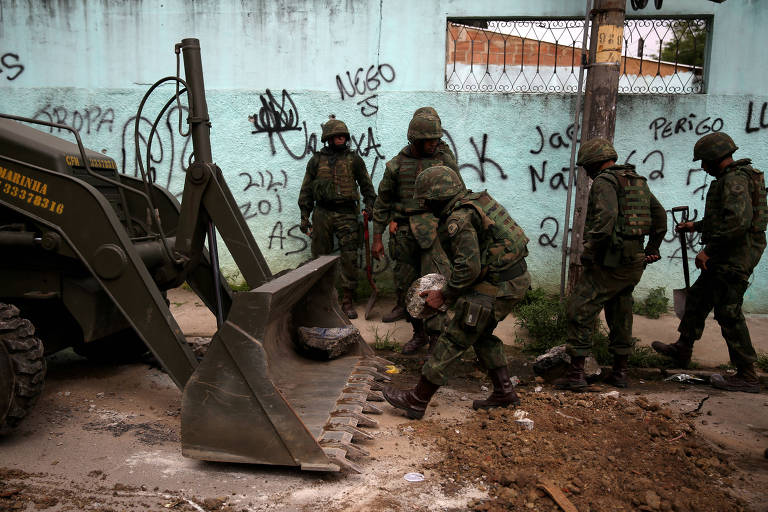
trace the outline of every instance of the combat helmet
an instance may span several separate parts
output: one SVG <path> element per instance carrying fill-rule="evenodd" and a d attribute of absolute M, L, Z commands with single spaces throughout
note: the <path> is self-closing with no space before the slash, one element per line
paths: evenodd
<path fill-rule="evenodd" d="M 441 120 L 437 112 L 432 106 L 427 106 L 418 108 L 414 113 L 413 116 L 414 117 L 421 115 L 426 115 L 435 117 L 439 120 Z"/>
<path fill-rule="evenodd" d="M 580 166 L 584 166 L 596 163 L 612 160 L 616 160 L 618 156 L 611 142 L 604 138 L 593 138 L 581 144 L 578 153 L 578 158 L 576 164 Z"/>
<path fill-rule="evenodd" d="M 413 143 L 417 140 L 432 139 L 440 139 L 443 135 L 440 118 L 436 116 L 422 113 L 413 117 L 409 124 L 407 135 L 408 141 Z"/>
<path fill-rule="evenodd" d="M 738 149 L 731 137 L 723 132 L 714 132 L 701 137 L 695 144 L 693 154 L 693 161 L 704 160 L 704 161 L 717 162 L 730 155 Z"/>
<path fill-rule="evenodd" d="M 347 139 L 349 139 L 350 135 L 346 125 L 342 121 L 337 119 L 333 116 L 326 122 L 322 125 L 322 129 L 321 142 L 325 143 L 329 139 L 336 135 L 346 135 Z"/>
<path fill-rule="evenodd" d="M 438 201 L 450 199 L 460 193 L 467 190 L 459 177 L 454 170 L 446 166 L 439 165 L 430 167 L 426 169 L 417 176 L 415 184 L 415 193 L 414 198 L 421 200 L 433 200 Z"/>

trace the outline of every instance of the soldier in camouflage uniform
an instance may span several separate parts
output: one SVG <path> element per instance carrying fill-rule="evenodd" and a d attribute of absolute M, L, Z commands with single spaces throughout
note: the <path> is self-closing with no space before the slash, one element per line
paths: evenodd
<path fill-rule="evenodd" d="M 444 303 L 449 304 L 446 324 L 429 358 L 423 366 L 420 381 L 413 390 L 385 389 L 384 396 L 391 405 L 405 411 L 409 418 L 416 419 L 423 417 L 427 404 L 438 388 L 446 383 L 451 365 L 472 346 L 480 364 L 488 373 L 493 385 L 493 392 L 486 400 L 473 401 L 473 409 L 486 409 L 520 404 L 511 383 L 502 342 L 493 332 L 499 322 L 509 314 L 513 305 L 523 298 L 531 282 L 525 260 L 528 238 L 503 207 L 486 192 L 474 193 L 466 189 L 456 172 L 444 165 L 426 169 L 416 180 L 416 198 L 424 200 L 424 205 L 440 219 L 441 227 L 445 226 L 449 241 L 445 248 L 451 263 L 451 271 L 447 282 L 442 289 L 422 293 L 430 307 L 437 309 Z"/>
<path fill-rule="evenodd" d="M 362 158 L 348 147 L 350 136 L 346 125 L 341 121 L 331 117 L 322 127 L 321 141 L 326 144 L 308 161 L 298 200 L 301 216 L 301 232 L 311 235 L 311 252 L 313 258 L 333 252 L 334 236 L 338 239 L 341 253 L 341 282 L 343 290 L 342 309 L 351 320 L 358 317 L 353 304 L 357 280 L 357 252 L 360 244 L 359 199 L 358 187 L 362 194 L 366 210 L 371 213 L 376 197 L 375 191 Z"/>
<path fill-rule="evenodd" d="M 441 139 L 443 134 L 440 119 L 431 106 L 417 110 L 409 124 L 408 133 L 409 144 L 386 164 L 385 171 L 379 186 L 373 213 L 373 235 L 372 256 L 380 260 L 384 251 L 382 235 L 388 225 L 390 229 L 389 254 L 394 262 L 394 278 L 398 300 L 392 311 L 383 318 L 383 322 L 392 322 L 406 317 L 413 327 L 413 336 L 403 348 L 404 355 L 415 352 L 428 341 L 423 320 L 410 318 L 405 308 L 405 296 L 408 288 L 415 279 L 438 269 L 431 266 L 423 267 L 422 262 L 430 260 L 429 256 L 439 244 L 437 237 L 437 219 L 413 198 L 416 178 L 423 170 L 436 165 L 446 165 L 458 173 L 458 167 L 452 152 Z"/>
<path fill-rule="evenodd" d="M 666 211 L 649 189 L 645 178 L 637 174 L 632 165 L 616 165 L 617 155 L 610 141 L 598 137 L 583 143 L 579 150 L 577 164 L 583 167 L 593 180 L 590 191 L 583 236 L 582 273 L 568 299 L 566 314 L 568 351 L 572 362 L 565 377 L 556 381 L 556 388 L 578 390 L 587 386 L 584 374 L 584 362 L 591 349 L 591 337 L 600 311 L 604 308 L 609 331 L 609 347 L 614 359 L 613 370 L 606 382 L 618 387 L 627 387 L 627 362 L 632 349 L 633 291 L 642 276 L 645 265 L 660 259 L 659 247 L 666 232 Z M 648 244 L 644 246 L 644 236 L 649 236 Z"/>
<path fill-rule="evenodd" d="M 702 273 L 688 291 L 684 315 L 678 327 L 680 335 L 677 343 L 667 344 L 656 341 L 651 346 L 658 352 L 674 359 L 681 368 L 685 368 L 690 362 L 694 342 L 701 337 L 706 317 L 713 310 L 727 345 L 731 361 L 738 371 L 734 376 L 712 375 L 712 386 L 729 391 L 759 392 L 759 382 L 755 368 L 756 355 L 741 308 L 748 281 L 766 246 L 765 232 L 768 221 L 768 211 L 763 173 L 753 168 L 750 159 L 733 160 L 732 155 L 738 148 L 727 134 L 718 132 L 706 135 L 697 141 L 694 147 L 694 161 L 701 160 L 703 169 L 715 178 L 707 193 L 704 216 L 701 221 L 680 223 L 675 229 L 679 232 L 701 232 L 705 248 L 695 257 L 695 263 Z"/>

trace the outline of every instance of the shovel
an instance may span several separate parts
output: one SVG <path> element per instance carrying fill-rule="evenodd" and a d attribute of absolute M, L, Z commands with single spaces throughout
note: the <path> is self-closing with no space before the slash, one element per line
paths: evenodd
<path fill-rule="evenodd" d="M 682 319 L 685 311 L 685 306 L 688 293 L 690 287 L 689 268 L 689 263 L 687 255 L 687 244 L 684 232 L 679 232 L 678 235 L 680 240 L 684 274 L 685 288 L 673 290 L 673 296 L 674 310 L 677 317 Z M 674 226 L 689 220 L 689 206 L 678 206 L 671 209 Z M 680 215 L 680 221 L 675 217 L 678 212 Z"/>
<path fill-rule="evenodd" d="M 371 253 L 369 230 L 369 224 L 370 218 L 367 210 L 363 210 L 364 232 L 365 257 L 366 263 L 366 272 L 368 280 L 372 290 L 368 301 L 366 305 L 364 317 L 367 321 L 370 317 L 370 314 L 377 297 L 377 289 L 373 279 Z"/>

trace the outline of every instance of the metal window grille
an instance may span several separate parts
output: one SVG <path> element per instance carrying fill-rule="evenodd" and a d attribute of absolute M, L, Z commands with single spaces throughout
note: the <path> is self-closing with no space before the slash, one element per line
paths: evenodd
<path fill-rule="evenodd" d="M 570 93 L 577 92 L 578 74 L 582 53 L 581 45 L 584 26 L 584 19 L 538 19 L 534 20 L 463 19 L 447 21 L 445 89 L 449 91 L 467 92 Z M 701 93 L 705 92 L 704 71 L 706 51 L 711 25 L 710 19 L 702 17 L 684 18 L 629 18 L 625 20 L 619 93 L 652 94 L 678 94 Z"/>

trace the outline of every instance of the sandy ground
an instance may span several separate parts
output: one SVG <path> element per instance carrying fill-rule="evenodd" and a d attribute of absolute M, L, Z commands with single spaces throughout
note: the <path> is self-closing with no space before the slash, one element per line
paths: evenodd
<path fill-rule="evenodd" d="M 180 447 L 180 393 L 164 372 L 146 363 L 111 366 L 92 363 L 67 350 L 50 358 L 45 391 L 37 406 L 14 435 L 0 439 L 0 510 L 173 510 L 283 511 L 302 510 L 484 510 L 504 497 L 526 495 L 524 510 L 559 510 L 551 500 L 513 483 L 490 483 L 476 464 L 452 463 L 450 452 L 435 440 L 436 432 L 477 432 L 478 439 L 489 425 L 505 438 L 504 427 L 471 410 L 471 401 L 487 395 L 488 381 L 475 370 L 440 389 L 422 422 L 409 421 L 385 404 L 372 440 L 362 444 L 372 456 L 358 461 L 364 474 L 314 474 L 282 468 L 201 462 L 182 457 Z M 720 496 L 731 496 L 728 510 L 768 511 L 768 461 L 763 454 L 768 446 L 768 394 L 723 393 L 708 387 L 636 380 L 632 388 L 620 392 L 620 400 L 633 400 L 641 396 L 687 416 L 689 438 L 717 455 L 690 459 L 703 470 L 711 461 L 721 472 L 706 470 L 701 477 Z M 542 428 L 528 433 L 530 442 L 546 444 L 545 427 L 561 416 L 587 418 L 606 413 L 597 395 L 612 389 L 599 389 L 588 398 L 556 391 L 545 385 L 539 397 L 534 395 L 529 363 L 522 360 L 514 362 L 514 372 L 528 381 L 523 404 Z M 187 291 L 177 290 L 169 294 L 172 311 L 189 337 L 211 335 L 214 317 Z M 675 509 L 659 488 L 660 504 L 643 502 L 646 491 L 640 487 L 624 510 L 708 510 L 692 503 Z M 397 361 L 404 372 L 395 379 L 402 385 L 412 384 L 421 356 Z M 713 339 L 697 344 L 695 357 L 701 362 L 712 356 L 715 365 L 725 361 L 703 349 L 721 343 L 714 332 Z M 379 325 L 398 341 L 405 341 L 410 334 L 405 323 Z M 654 437 L 652 443 L 664 452 L 682 439 L 671 428 L 667 437 Z M 581 510 L 617 510 L 601 507 L 599 500 L 586 501 L 586 494 L 571 497 Z M 366 340 L 372 344 L 377 326 L 356 320 Z M 554 449 L 573 448 L 569 460 L 583 448 L 575 431 L 572 447 L 566 440 Z M 765 344 L 766 336 L 755 336 L 755 329 L 766 329 L 763 319 L 749 319 L 754 339 Z M 531 465 L 514 469 L 534 474 L 547 469 L 531 459 Z M 514 339 L 514 322 L 507 321 L 502 325 L 504 339 Z M 673 333 L 675 320 L 665 318 L 658 334 Z M 403 478 L 409 472 L 422 472 L 425 481 L 412 483 Z M 645 341 L 654 339 L 655 333 L 646 334 L 640 320 L 635 331 Z M 671 478 L 649 473 L 637 477 L 642 482 Z M 383 303 L 376 311 L 378 317 L 391 306 Z M 541 454 L 541 460 L 551 462 L 552 454 Z M 522 434 L 508 438 L 526 443 Z M 560 486 L 574 485 L 571 481 L 557 481 Z M 533 453 L 523 444 L 520 453 Z M 661 473 L 674 475 L 674 466 Z M 678 485 L 678 493 L 692 490 Z M 475 454 L 487 448 L 481 443 Z M 699 413 L 690 413 L 701 404 Z"/>

